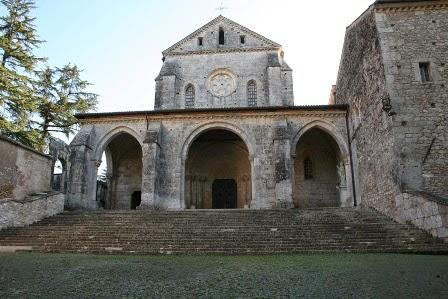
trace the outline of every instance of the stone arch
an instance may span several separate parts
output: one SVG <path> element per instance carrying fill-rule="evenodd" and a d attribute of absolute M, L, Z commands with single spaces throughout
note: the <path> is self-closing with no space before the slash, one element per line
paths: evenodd
<path fill-rule="evenodd" d="M 139 143 L 141 147 L 143 146 L 142 137 L 138 132 L 131 128 L 127 126 L 120 126 L 113 128 L 101 137 L 97 143 L 93 151 L 92 160 L 90 164 L 92 168 L 90 179 L 89 178 L 91 192 L 89 192 L 89 197 L 91 202 L 95 202 L 97 194 L 96 193 L 96 189 L 98 172 L 98 168 L 101 162 L 103 152 L 110 156 L 110 153 L 106 152 L 107 147 L 112 140 L 119 135 L 123 133 L 126 133 L 132 136 Z M 113 171 L 113 168 L 110 169 Z"/>
<path fill-rule="evenodd" d="M 297 132 L 292 140 L 291 147 L 291 153 L 294 157 L 295 153 L 295 150 L 300 139 L 305 133 L 314 128 L 320 129 L 327 133 L 335 140 L 338 145 L 344 163 L 349 163 L 349 153 L 348 146 L 343 136 L 333 124 L 320 120 L 315 120 L 308 123 L 304 126 Z"/>
<path fill-rule="evenodd" d="M 49 145 L 49 153 L 52 158 L 51 179 L 51 185 L 53 190 L 57 190 L 61 192 L 66 193 L 67 189 L 67 184 L 69 180 L 70 164 L 70 149 L 68 145 L 63 141 L 59 139 L 55 138 L 51 138 Z M 55 168 L 56 164 L 59 164 L 61 168 L 61 173 L 55 173 Z"/>
<path fill-rule="evenodd" d="M 256 198 L 255 195 L 254 181 L 255 177 L 253 161 L 254 155 L 254 150 L 253 145 L 255 144 L 249 136 L 240 128 L 230 123 L 222 122 L 214 122 L 201 125 L 194 129 L 188 136 L 185 140 L 181 150 L 180 157 L 181 172 L 180 181 L 180 208 L 186 208 L 186 204 L 185 199 L 186 199 L 185 192 L 186 188 L 185 184 L 186 174 L 186 162 L 190 148 L 194 141 L 205 132 L 213 130 L 220 130 L 229 131 L 233 133 L 239 137 L 243 142 L 247 148 L 248 152 L 248 157 L 250 165 L 251 189 L 250 187 L 251 194 L 251 198 Z"/>
<path fill-rule="evenodd" d="M 97 201 L 98 205 L 107 209 L 122 209 L 120 210 L 134 209 L 140 204 L 142 184 L 142 176 L 143 168 L 142 161 L 143 153 L 141 145 L 134 136 L 126 132 L 121 132 L 112 136 L 110 142 L 105 143 L 104 150 L 106 154 L 107 166 L 105 178 L 97 183 Z"/>
<path fill-rule="evenodd" d="M 203 133 L 209 130 L 219 130 L 219 129 L 231 131 L 237 135 L 243 140 L 247 147 L 249 152 L 249 157 L 251 161 L 254 156 L 254 150 L 253 146 L 254 142 L 243 130 L 236 126 L 230 123 L 224 122 L 214 122 L 210 123 L 204 124 L 196 128 L 189 134 L 184 143 L 182 147 L 181 154 L 181 160 L 183 164 L 187 157 L 188 151 L 191 145 L 196 138 Z"/>
<path fill-rule="evenodd" d="M 341 173 L 340 177 L 344 180 L 344 184 L 340 183 L 338 188 L 339 196 L 339 205 L 343 207 L 353 206 L 352 185 L 352 175 L 350 161 L 350 155 L 347 142 L 343 134 L 333 124 L 320 120 L 316 120 L 306 124 L 296 133 L 292 140 L 291 147 L 292 163 L 291 168 L 293 171 L 292 179 L 293 183 L 293 190 L 295 206 L 300 206 L 297 201 L 297 198 L 300 193 L 297 184 L 301 184 L 296 176 L 301 172 L 296 173 L 296 166 L 300 165 L 300 161 L 297 161 L 296 152 L 298 149 L 298 145 L 306 133 L 311 132 L 320 131 L 327 134 L 330 141 L 334 142 L 334 148 L 339 153 L 335 153 L 340 159 L 336 164 L 338 174 Z"/>
<path fill-rule="evenodd" d="M 118 135 L 122 133 L 126 133 L 132 136 L 137 140 L 141 147 L 142 146 L 143 146 L 142 138 L 140 134 L 136 131 L 129 127 L 125 126 L 120 126 L 115 128 L 114 128 L 108 132 L 102 137 L 100 138 L 99 142 L 98 142 L 94 152 L 94 158 L 96 161 L 100 161 L 102 156 L 102 154 L 109 143 Z"/>

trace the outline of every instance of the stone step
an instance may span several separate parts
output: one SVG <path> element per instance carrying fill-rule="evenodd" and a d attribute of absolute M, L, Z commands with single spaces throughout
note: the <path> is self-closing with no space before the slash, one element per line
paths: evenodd
<path fill-rule="evenodd" d="M 436 242 L 442 242 L 430 238 L 426 236 L 416 235 L 388 234 L 371 234 L 367 233 L 363 234 L 328 234 L 314 233 L 306 234 L 301 233 L 291 234 L 262 233 L 244 234 L 241 235 L 224 233 L 220 234 L 202 234 L 198 233 L 194 234 L 157 234 L 147 235 L 133 234 L 129 233 L 102 235 L 90 233 L 78 233 L 62 235 L 54 234 L 44 234 L 32 235 L 32 234 L 4 237 L 0 237 L 0 242 L 5 241 L 10 241 L 15 239 L 28 240 L 36 239 L 37 240 L 66 239 L 90 239 L 94 238 L 99 239 L 108 239 L 112 238 L 138 240 L 151 240 L 161 237 L 169 239 L 179 239 L 188 238 L 186 239 L 203 238 L 215 239 L 222 238 L 234 238 L 242 240 L 247 239 L 262 239 L 266 238 L 279 239 L 291 239 L 304 240 L 309 239 L 313 240 L 320 239 L 346 239 L 350 238 L 359 239 L 379 239 L 386 240 L 394 238 L 395 239 L 433 240 Z"/>
<path fill-rule="evenodd" d="M 134 211 L 110 211 L 82 213 L 63 213 L 26 227 L 0 230 L 0 246 L 16 246 L 46 252 L 132 253 L 155 254 L 239 254 L 251 253 L 270 254 L 297 252 L 402 252 L 437 251 L 448 252 L 448 248 L 446 244 L 411 226 L 397 223 L 373 211 L 348 208 L 322 208 L 307 210 L 223 210 L 158 212 Z"/>
<path fill-rule="evenodd" d="M 127 249 L 119 247 L 107 247 L 95 248 L 91 247 L 81 248 L 49 248 L 45 247 L 33 248 L 32 251 L 51 252 L 96 253 L 98 254 L 113 253 L 117 254 L 122 253 L 155 254 L 255 254 L 276 254 L 299 253 L 335 252 L 348 252 L 371 253 L 438 253 L 446 254 L 446 247 L 435 247 L 429 248 L 426 246 L 404 247 L 394 247 L 390 246 L 374 247 L 361 247 L 357 246 L 353 247 L 330 246 L 326 247 L 317 246 L 313 247 L 284 247 L 280 248 L 262 247 L 257 246 L 252 248 L 242 247 L 235 247 L 229 248 L 219 247 L 215 248 L 199 247 L 185 247 L 181 249 L 165 247 L 155 248 L 139 248 Z"/>

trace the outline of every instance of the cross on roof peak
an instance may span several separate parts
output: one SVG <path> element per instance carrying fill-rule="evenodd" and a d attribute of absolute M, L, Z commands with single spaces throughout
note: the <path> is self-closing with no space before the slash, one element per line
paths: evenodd
<path fill-rule="evenodd" d="M 222 1 L 216 9 L 216 10 L 220 12 L 221 15 L 223 11 L 228 9 L 228 8 L 224 6 L 223 2 Z"/>

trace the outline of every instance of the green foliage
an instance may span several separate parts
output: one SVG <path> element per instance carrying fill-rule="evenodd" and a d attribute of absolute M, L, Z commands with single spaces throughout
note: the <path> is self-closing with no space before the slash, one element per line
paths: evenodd
<path fill-rule="evenodd" d="M 38 38 L 34 23 L 35 18 L 31 17 L 31 12 L 34 7 L 34 0 L 0 0 L 1 5 L 5 7 L 7 15 L 0 17 L 0 134 L 5 135 L 22 143 L 42 150 L 50 132 L 61 132 L 67 135 L 71 134 L 77 121 L 73 114 L 94 109 L 97 103 L 97 95 L 84 91 L 90 84 L 80 78 L 81 71 L 74 65 L 69 64 L 61 68 L 54 68 L 46 67 L 39 72 L 40 63 L 47 60 L 36 56 L 32 53 L 43 41 Z"/>
<path fill-rule="evenodd" d="M 31 114 L 36 108 L 37 101 L 34 92 L 32 82 L 33 73 L 38 63 L 44 59 L 37 57 L 33 54 L 33 50 L 37 48 L 42 41 L 38 38 L 33 24 L 34 18 L 30 18 L 30 12 L 34 7 L 33 1 L 27 0 L 2 0 L 1 3 L 7 10 L 7 15 L 0 17 L 0 107 L 0 133 L 10 137 L 28 145 L 33 145 L 37 140 L 38 135 L 30 126 L 29 122 Z"/>
<path fill-rule="evenodd" d="M 49 136 L 49 132 L 59 132 L 63 133 L 67 136 L 72 133 L 77 122 L 75 113 L 83 113 L 95 108 L 97 101 L 97 95 L 84 90 L 90 85 L 87 81 L 80 79 L 80 71 L 77 66 L 69 64 L 61 68 L 53 68 L 47 67 L 43 70 L 38 72 L 38 78 L 36 81 L 36 89 L 39 100 L 37 110 L 39 117 L 39 121 L 32 122 L 35 126 L 36 130 L 40 132 L 41 139 L 46 140 Z"/>

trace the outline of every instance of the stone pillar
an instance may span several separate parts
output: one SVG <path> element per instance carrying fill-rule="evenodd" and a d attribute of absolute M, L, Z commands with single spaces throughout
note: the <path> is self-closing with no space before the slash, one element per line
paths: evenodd
<path fill-rule="evenodd" d="M 338 184 L 337 188 L 339 189 L 340 203 L 341 207 L 348 207 L 353 206 L 353 203 L 347 187 L 347 181 L 346 168 L 350 168 L 348 163 L 346 164 L 342 161 L 340 162 L 339 162 L 337 166 L 338 178 Z"/>
<path fill-rule="evenodd" d="M 172 75 L 168 75 L 170 76 L 163 76 L 162 103 L 162 107 L 165 109 L 172 109 L 176 108 L 175 93 L 175 88 L 176 76 Z"/>
<path fill-rule="evenodd" d="M 142 186 L 141 203 L 138 209 L 154 209 L 156 205 L 156 187 L 157 163 L 159 155 L 159 149 L 160 145 L 159 140 L 159 130 L 148 130 L 144 139 L 142 149 L 142 163 L 143 167 L 142 176 Z"/>
<path fill-rule="evenodd" d="M 290 150 L 290 132 L 286 121 L 283 121 L 274 128 L 273 153 L 275 171 L 274 175 L 275 185 L 276 208 L 293 208 L 292 189 L 292 173 L 291 168 L 292 166 Z"/>
<path fill-rule="evenodd" d="M 251 196 L 250 187 L 250 178 L 248 175 L 244 175 L 243 177 L 242 175 L 241 181 L 243 185 L 244 203 L 244 209 L 249 209 L 250 207 Z"/>
<path fill-rule="evenodd" d="M 67 183 L 67 188 L 66 205 L 72 208 L 93 209 L 97 209 L 96 194 L 96 175 L 97 169 L 95 157 L 93 157 L 93 146 L 96 136 L 94 128 L 85 126 L 75 137 L 70 146 L 70 161 L 69 180 Z"/>
<path fill-rule="evenodd" d="M 281 106 L 283 105 L 281 95 L 282 84 L 281 81 L 281 72 L 280 67 L 268 67 L 267 70 L 268 83 L 269 95 L 269 102 L 271 106 Z"/>

